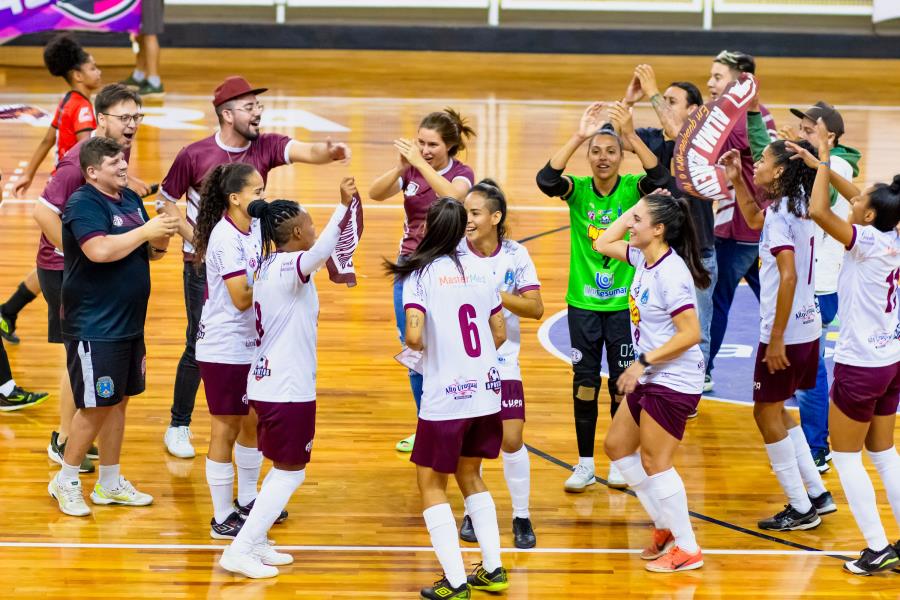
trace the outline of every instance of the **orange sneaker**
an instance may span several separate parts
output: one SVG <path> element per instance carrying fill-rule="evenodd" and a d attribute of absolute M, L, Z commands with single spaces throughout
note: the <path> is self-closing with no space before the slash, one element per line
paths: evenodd
<path fill-rule="evenodd" d="M 641 560 L 655 560 L 667 552 L 675 543 L 674 537 L 669 529 L 661 529 L 653 528 L 651 544 L 640 553 Z"/>
<path fill-rule="evenodd" d="M 667 573 L 697 569 L 703 566 L 702 552 L 698 549 L 696 553 L 690 554 L 682 550 L 677 546 L 673 546 L 664 554 L 655 560 L 645 565 L 646 570 L 653 572 Z"/>

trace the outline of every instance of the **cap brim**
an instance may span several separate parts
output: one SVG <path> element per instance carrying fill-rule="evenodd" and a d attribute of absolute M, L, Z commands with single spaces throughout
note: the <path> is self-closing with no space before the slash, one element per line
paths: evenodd
<path fill-rule="evenodd" d="M 808 119 L 815 122 L 815 120 L 810 115 L 803 111 L 795 108 L 790 108 L 790 112 L 797 117 L 803 119 Z"/>

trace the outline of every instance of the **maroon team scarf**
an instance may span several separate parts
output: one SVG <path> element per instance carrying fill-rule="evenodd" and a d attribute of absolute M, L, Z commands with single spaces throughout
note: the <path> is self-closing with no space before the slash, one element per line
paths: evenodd
<path fill-rule="evenodd" d="M 750 102 L 758 94 L 755 78 L 748 74 L 742 74 L 739 79 L 731 84 L 720 97 L 701 106 L 690 115 L 676 139 L 674 157 L 674 172 L 678 188 L 685 193 L 712 201 L 732 200 L 730 185 L 723 166 L 717 164 L 723 146 L 729 134 L 740 119 L 744 119 Z"/>
<path fill-rule="evenodd" d="M 330 280 L 336 283 L 344 283 L 349 287 L 353 287 L 357 284 L 353 260 L 353 255 L 359 244 L 363 231 L 363 213 L 361 200 L 358 194 L 355 194 L 345 215 L 339 224 L 339 238 L 337 246 L 326 263 Z"/>

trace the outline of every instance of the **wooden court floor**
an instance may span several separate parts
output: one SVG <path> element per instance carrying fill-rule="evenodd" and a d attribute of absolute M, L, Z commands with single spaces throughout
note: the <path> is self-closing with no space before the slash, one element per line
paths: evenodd
<path fill-rule="evenodd" d="M 153 266 L 153 290 L 147 324 L 148 391 L 130 403 L 122 472 L 156 500 L 148 509 L 99 507 L 86 520 L 63 516 L 45 491 L 56 466 L 45 457 L 49 434 L 57 419 L 56 390 L 63 363 L 63 348 L 46 344 L 45 304 L 37 299 L 20 315 L 21 346 L 7 347 L 18 382 L 54 393 L 49 401 L 31 410 L 0 415 L 0 589 L 20 597 L 409 598 L 440 573 L 422 520 L 412 464 L 392 446 L 412 431 L 416 420 L 405 373 L 391 358 L 398 351 L 389 282 L 381 273 L 380 257 L 395 255 L 403 221 L 398 199 L 366 205 L 366 229 L 357 262 L 361 285 L 342 289 L 321 278 L 318 435 L 307 479 L 288 507 L 291 517 L 270 535 L 297 558 L 276 580 L 254 582 L 234 577 L 215 566 L 222 543 L 208 539 L 210 507 L 203 465 L 210 426 L 201 389 L 192 427 L 198 458 L 183 461 L 166 455 L 161 439 L 168 422 L 175 367 L 183 347 L 184 323 L 180 261 L 176 252 Z M 328 218 L 342 176 L 352 173 L 363 188 L 395 161 L 391 139 L 413 135 L 421 115 L 451 104 L 471 119 L 479 135 L 463 158 L 479 176 L 494 176 L 509 192 L 512 237 L 519 239 L 566 226 L 568 218 L 561 204 L 540 195 L 533 176 L 575 127 L 584 105 L 595 99 L 618 99 L 638 61 L 654 64 L 661 84 L 678 79 L 694 80 L 705 92 L 708 58 L 603 56 L 495 55 L 380 52 L 164 50 L 165 100 L 148 105 L 133 155 L 133 171 L 146 181 L 159 181 L 180 146 L 210 134 L 214 121 L 208 97 L 224 76 L 239 73 L 271 90 L 264 98 L 271 121 L 263 127 L 305 140 L 348 140 L 354 151 L 352 165 L 282 167 L 271 174 L 267 196 L 293 198 L 307 204 L 319 225 Z M 634 497 L 599 485 L 580 495 L 565 494 L 566 465 L 577 460 L 572 421 L 570 367 L 547 352 L 537 340 L 538 322 L 523 323 L 522 363 L 528 408 L 526 440 L 532 447 L 532 513 L 539 544 L 532 552 L 512 550 L 509 501 L 499 460 L 485 466 L 486 479 L 496 500 L 512 585 L 506 596 L 512 599 L 630 597 L 686 600 L 706 598 L 899 598 L 899 575 L 858 578 L 843 573 L 838 555 L 856 553 L 864 546 L 832 469 L 824 478 L 840 509 L 814 531 L 767 536 L 755 529 L 756 520 L 781 508 L 782 499 L 748 406 L 704 400 L 699 418 L 691 423 L 677 459 L 707 565 L 698 571 L 667 576 L 647 573 L 635 553 L 645 545 L 649 523 Z M 846 142 L 863 150 L 861 182 L 884 180 L 900 169 L 900 61 L 790 60 L 759 60 L 761 93 L 778 121 L 794 122 L 786 109 L 825 99 L 842 108 L 847 126 Z M 49 160 L 24 201 L 6 199 L 0 207 L 0 299 L 33 267 L 38 233 L 29 213 L 50 168 Z M 38 49 L 4 48 L 0 52 L 0 104 L 25 103 L 51 110 L 63 89 L 41 67 Z M 527 242 L 542 280 L 546 319 L 563 310 L 569 246 L 566 230 Z M 40 127 L 0 121 L 0 166 L 6 183 L 44 134 Z M 125 77 L 129 56 L 124 50 L 97 51 L 106 82 Z M 601 442 L 610 419 L 602 406 L 597 441 L 599 471 L 606 472 Z M 900 534 L 875 476 L 889 538 Z M 638 125 L 655 123 L 646 105 L 635 112 Z M 577 155 L 570 170 L 586 174 L 588 165 Z M 451 492 L 452 505 L 461 519 L 461 497 Z"/>

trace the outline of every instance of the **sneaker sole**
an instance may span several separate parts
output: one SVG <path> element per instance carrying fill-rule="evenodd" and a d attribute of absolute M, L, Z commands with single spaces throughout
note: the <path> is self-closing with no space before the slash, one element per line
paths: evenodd
<path fill-rule="evenodd" d="M 571 493 L 583 493 L 586 489 L 588 487 L 597 483 L 596 478 L 593 478 L 592 480 L 581 487 L 571 487 L 568 485 L 564 485 L 565 491 Z"/>
<path fill-rule="evenodd" d="M 470 589 L 479 591 L 490 592 L 500 592 L 509 589 L 509 582 L 507 582 L 492 584 L 489 586 L 481 586 L 469 585 Z"/>
<path fill-rule="evenodd" d="M 655 554 L 651 555 L 646 555 L 642 552 L 639 556 L 642 560 L 650 561 L 655 560 L 662 556 L 670 550 L 675 544 L 674 538 L 664 545 L 661 551 Z"/>
<path fill-rule="evenodd" d="M 625 482 L 613 482 L 607 481 L 607 487 L 614 489 L 627 489 L 629 485 Z"/>
<path fill-rule="evenodd" d="M 667 569 L 654 566 L 650 564 L 644 566 L 647 571 L 659 573 L 670 573 L 693 570 L 701 568 L 704 564 L 702 560 L 698 561 L 689 565 L 683 566 L 676 569 Z"/>
<path fill-rule="evenodd" d="M 210 536 L 212 539 L 223 540 L 234 540 L 237 534 L 230 536 L 218 533 L 212 529 L 210 531 Z"/>
<path fill-rule="evenodd" d="M 285 555 L 289 557 L 288 558 L 270 562 L 265 560 L 260 559 L 264 565 L 276 567 L 280 566 L 284 566 L 292 564 L 294 560 L 293 556 L 289 555 Z"/>
<path fill-rule="evenodd" d="M 151 505 L 153 501 L 152 498 L 146 502 L 141 502 L 123 501 L 99 497 L 93 491 L 90 497 L 93 504 L 100 505 L 140 506 L 147 506 Z"/>
<path fill-rule="evenodd" d="M 275 577 L 279 574 L 277 568 L 271 567 L 276 571 L 273 573 L 268 573 L 264 574 L 258 573 L 252 573 L 233 564 L 230 559 L 223 554 L 219 561 L 219 566 L 229 572 L 239 574 L 252 579 L 263 579 Z"/>
<path fill-rule="evenodd" d="M 821 509 L 816 509 L 818 515 L 822 516 L 834 513 L 838 510 L 835 504 L 833 503 Z"/>
<path fill-rule="evenodd" d="M 460 539 L 465 542 L 470 543 L 477 543 L 477 537 L 475 536 L 464 536 L 460 533 Z"/>
<path fill-rule="evenodd" d="M 519 549 L 527 549 L 534 548 L 536 545 L 536 536 L 533 541 L 531 543 L 527 544 L 521 544 L 516 540 L 514 538 L 514 546 Z"/>
<path fill-rule="evenodd" d="M 196 452 L 192 450 L 189 454 L 187 453 L 179 453 L 175 452 L 166 444 L 166 449 L 169 454 L 174 457 L 185 459 L 195 458 Z"/>
<path fill-rule="evenodd" d="M 51 497 L 58 502 L 59 508 L 61 512 L 70 516 L 81 517 L 86 516 L 90 516 L 91 512 L 88 507 L 87 512 L 83 513 L 78 513 L 69 511 L 64 508 L 59 502 L 58 498 L 54 492 L 52 486 L 51 482 L 48 486 L 48 492 Z"/>

